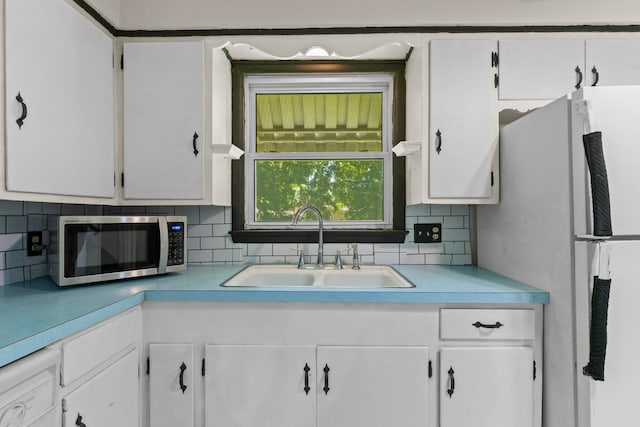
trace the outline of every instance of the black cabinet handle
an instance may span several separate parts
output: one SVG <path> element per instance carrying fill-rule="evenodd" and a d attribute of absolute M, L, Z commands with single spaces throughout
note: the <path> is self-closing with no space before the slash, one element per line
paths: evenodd
<path fill-rule="evenodd" d="M 324 380 L 324 385 L 323 390 L 325 393 L 325 395 L 327 395 L 329 390 L 330 390 L 329 383 L 329 373 L 330 369 L 328 366 L 328 364 L 325 364 L 325 366 L 323 370 L 325 375 Z"/>
<path fill-rule="evenodd" d="M 441 152 L 442 148 L 442 134 L 440 130 L 438 129 L 436 133 L 435 147 L 435 151 L 436 151 L 438 155 Z"/>
<path fill-rule="evenodd" d="M 24 121 L 27 117 L 27 106 L 19 92 L 17 96 L 16 95 L 16 100 L 21 104 L 22 110 L 21 116 L 15 121 L 18 125 L 19 129 L 23 126 L 24 122 Z"/>
<path fill-rule="evenodd" d="M 304 384 L 305 382 L 304 390 L 307 395 L 308 395 L 310 390 L 309 383 L 309 373 L 310 369 L 307 363 L 303 369 L 305 373 Z"/>
<path fill-rule="evenodd" d="M 75 425 L 81 427 L 86 427 L 86 424 L 82 422 L 82 417 L 78 412 L 77 420 L 76 418 Z"/>
<path fill-rule="evenodd" d="M 596 67 L 594 66 L 591 71 L 592 71 L 593 76 L 594 80 L 591 86 L 595 86 L 598 84 L 599 80 L 599 73 Z"/>
<path fill-rule="evenodd" d="M 500 328 L 501 327 L 505 325 L 501 324 L 503 323 L 497 322 L 494 324 L 484 324 L 478 321 L 472 324 L 472 326 L 474 326 L 477 328 L 496 329 Z"/>
<path fill-rule="evenodd" d="M 583 79 L 583 74 L 579 66 L 576 66 L 575 71 L 577 74 L 578 80 L 576 85 L 575 86 L 576 89 L 579 89 L 581 86 Z"/>
<path fill-rule="evenodd" d="M 455 389 L 455 381 L 454 374 L 455 372 L 451 366 L 450 368 L 447 373 L 448 373 L 449 379 L 449 388 L 447 389 L 447 393 L 451 399 Z"/>
<path fill-rule="evenodd" d="M 199 152 L 196 145 L 197 141 L 197 140 L 199 136 L 196 132 L 194 132 L 193 139 L 193 152 L 195 156 L 197 156 Z"/>
<path fill-rule="evenodd" d="M 184 394 L 187 388 L 187 387 L 184 383 L 184 373 L 187 368 L 184 362 L 183 361 L 179 368 L 180 370 L 180 376 L 179 378 L 180 388 Z"/>

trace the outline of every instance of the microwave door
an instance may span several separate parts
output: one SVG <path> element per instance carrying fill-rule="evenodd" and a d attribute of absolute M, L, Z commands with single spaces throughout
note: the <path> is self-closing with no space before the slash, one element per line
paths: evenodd
<path fill-rule="evenodd" d="M 86 233 L 77 233 L 77 244 L 78 250 L 74 269 L 78 275 L 87 273 L 92 269 L 91 267 L 97 268 L 98 266 L 102 265 L 102 251 L 99 249 L 102 247 L 101 240 L 101 233 L 88 230 Z M 100 273 L 99 271 L 95 271 L 95 273 Z"/>
<path fill-rule="evenodd" d="M 65 277 L 91 276 L 102 276 L 101 279 L 105 280 L 138 275 L 159 272 L 161 247 L 160 240 L 160 234 L 157 223 L 114 223 L 92 224 L 77 224 L 67 225 L 66 238 L 72 239 L 73 244 L 69 244 L 66 260 Z"/>

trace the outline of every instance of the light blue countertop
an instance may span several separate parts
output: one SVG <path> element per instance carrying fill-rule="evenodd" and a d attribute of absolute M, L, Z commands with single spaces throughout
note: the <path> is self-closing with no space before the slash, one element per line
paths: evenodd
<path fill-rule="evenodd" d="M 413 284 L 416 288 L 378 288 L 374 289 L 352 288 L 339 289 L 290 287 L 240 288 L 225 288 L 220 285 L 247 266 L 241 265 L 230 266 L 190 266 L 187 271 L 152 277 L 61 288 L 47 277 L 0 287 L 0 367 L 145 301 L 227 301 L 336 302 L 411 303 L 509 303 L 524 304 L 549 302 L 549 293 L 479 268 L 468 266 L 393 266 Z"/>

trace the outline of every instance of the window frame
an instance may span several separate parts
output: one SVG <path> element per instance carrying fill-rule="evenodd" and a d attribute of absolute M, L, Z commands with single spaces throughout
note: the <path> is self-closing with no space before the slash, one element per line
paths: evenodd
<path fill-rule="evenodd" d="M 246 229 L 275 229 L 292 228 L 291 223 L 273 222 L 258 222 L 255 218 L 255 207 L 256 175 L 255 160 L 383 160 L 383 219 L 374 221 L 357 221 L 341 222 L 324 220 L 325 229 L 392 229 L 393 210 L 391 204 L 385 202 L 392 199 L 393 168 L 392 161 L 391 140 L 393 129 L 391 110 L 393 87 L 393 75 L 389 73 L 359 73 L 322 75 L 317 73 L 305 73 L 304 75 L 296 74 L 269 75 L 259 74 L 246 75 L 244 80 L 246 113 L 245 124 L 245 225 Z M 361 92 L 382 92 L 382 150 L 375 152 L 305 152 L 261 153 L 256 151 L 256 123 L 257 107 L 255 94 L 294 93 L 352 93 L 356 91 Z M 301 223 L 295 227 L 305 226 Z"/>
<path fill-rule="evenodd" d="M 404 138 L 405 128 L 405 60 L 349 61 L 308 60 L 304 61 L 259 61 L 231 60 L 232 72 L 232 136 L 233 144 L 246 151 L 247 147 L 245 140 L 247 133 L 245 118 L 245 90 L 245 78 L 250 75 L 263 74 L 295 76 L 297 74 L 345 74 L 353 76 L 371 73 L 390 73 L 393 86 L 391 116 L 392 127 L 389 141 L 392 147 Z M 278 228 L 245 228 L 245 161 L 244 156 L 240 160 L 232 162 L 232 226 L 231 235 L 235 243 L 295 243 L 318 242 L 317 227 Z M 405 225 L 405 158 L 391 155 L 392 172 L 391 195 L 393 209 L 390 227 L 386 229 L 372 228 L 353 228 L 325 229 L 324 234 L 324 241 L 328 243 L 403 243 L 406 234 Z"/>

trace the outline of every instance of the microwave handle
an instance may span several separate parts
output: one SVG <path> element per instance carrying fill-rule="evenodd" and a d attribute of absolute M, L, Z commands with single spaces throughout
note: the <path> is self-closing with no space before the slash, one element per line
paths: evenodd
<path fill-rule="evenodd" d="M 167 221 L 165 217 L 158 217 L 158 222 L 160 237 L 160 258 L 158 264 L 158 274 L 162 274 L 166 273 L 168 260 L 168 228 Z"/>

